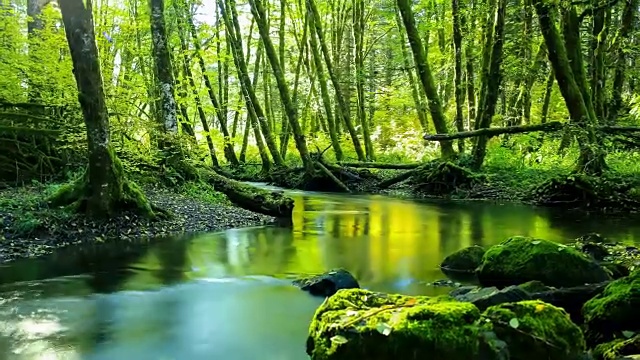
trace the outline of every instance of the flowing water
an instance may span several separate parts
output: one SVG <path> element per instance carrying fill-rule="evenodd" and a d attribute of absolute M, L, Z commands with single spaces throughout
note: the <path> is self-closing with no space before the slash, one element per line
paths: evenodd
<path fill-rule="evenodd" d="M 302 192 L 290 192 L 296 203 L 293 228 L 266 227 L 239 229 L 182 238 L 168 238 L 146 244 L 108 244 L 60 251 L 44 259 L 20 261 L 0 268 L 0 359 L 134 359 L 306 360 L 305 343 L 309 321 L 322 299 L 313 298 L 290 285 L 290 279 L 298 274 L 314 273 L 337 267 L 346 268 L 358 278 L 362 286 L 372 290 L 431 295 L 446 293 L 448 289 L 429 286 L 424 283 L 444 278 L 437 266 L 446 255 L 469 245 L 491 245 L 513 235 L 528 235 L 559 241 L 565 241 L 595 230 L 615 241 L 640 242 L 640 223 L 629 219 L 614 220 L 535 208 L 522 205 L 473 202 L 416 202 L 377 196 L 351 196 Z"/>

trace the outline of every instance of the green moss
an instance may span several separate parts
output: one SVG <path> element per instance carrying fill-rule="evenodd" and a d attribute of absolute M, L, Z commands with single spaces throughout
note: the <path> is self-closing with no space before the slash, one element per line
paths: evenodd
<path fill-rule="evenodd" d="M 495 333 L 499 338 L 507 343 L 511 359 L 573 360 L 581 358 L 585 349 L 585 342 L 581 331 L 570 319 L 568 314 L 562 309 L 540 301 L 521 301 L 523 302 L 503 304 L 488 308 L 482 315 L 486 320 L 491 322 Z"/>
<path fill-rule="evenodd" d="M 445 270 L 472 272 L 479 266 L 482 261 L 483 256 L 485 252 L 485 249 L 478 245 L 474 246 L 471 246 L 458 251 L 446 257 L 440 266 Z"/>
<path fill-rule="evenodd" d="M 425 358 L 438 360 L 475 359 L 480 351 L 480 337 L 483 329 L 475 323 L 480 317 L 479 310 L 472 304 L 452 301 L 449 297 L 414 297 L 376 293 L 360 289 L 339 290 L 318 309 L 311 324 L 306 350 L 313 360 L 328 359 L 411 359 Z"/>
<path fill-rule="evenodd" d="M 598 345 L 593 351 L 593 356 L 595 360 L 617 360 L 628 355 L 640 354 L 640 335 L 638 335 L 626 340 L 618 339 L 608 343 Z"/>
<path fill-rule="evenodd" d="M 543 282 L 535 280 L 518 285 L 519 288 L 529 293 L 536 293 L 548 291 L 553 289 L 552 287 L 546 286 Z"/>
<path fill-rule="evenodd" d="M 607 286 L 603 292 L 586 303 L 583 307 L 583 312 L 585 320 L 587 340 L 593 344 L 609 341 L 620 336 L 622 331 L 640 331 L 640 270 L 636 270 L 628 276 L 614 281 Z"/>
<path fill-rule="evenodd" d="M 488 249 L 483 258 L 482 263 L 478 269 L 478 278 L 483 286 L 500 286 L 517 285 L 529 281 L 538 280 L 549 286 L 562 287 L 580 286 L 586 283 L 597 283 L 611 279 L 603 268 L 573 248 L 550 241 L 528 237 L 516 236 Z"/>

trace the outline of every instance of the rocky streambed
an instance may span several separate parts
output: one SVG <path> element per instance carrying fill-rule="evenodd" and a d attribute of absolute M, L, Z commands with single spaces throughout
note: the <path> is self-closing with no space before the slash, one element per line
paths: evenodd
<path fill-rule="evenodd" d="M 326 298 L 311 322 L 306 346 L 308 355 L 315 360 L 369 359 L 502 360 L 561 360 L 600 359 L 605 360 L 640 359 L 640 268 L 640 252 L 637 248 L 608 242 L 597 234 L 588 234 L 567 245 L 536 238 L 515 236 L 487 249 L 476 246 L 458 251 L 445 259 L 441 267 L 444 273 L 453 278 L 463 278 L 471 284 L 454 289 L 446 296 L 433 297 L 380 293 L 358 288 L 358 281 L 343 268 L 294 282 L 302 289 Z"/>

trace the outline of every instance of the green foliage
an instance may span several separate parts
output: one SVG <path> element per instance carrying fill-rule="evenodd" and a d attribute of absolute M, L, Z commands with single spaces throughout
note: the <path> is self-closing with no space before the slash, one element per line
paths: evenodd
<path fill-rule="evenodd" d="M 29 236 L 54 222 L 60 221 L 64 221 L 72 217 L 72 213 L 64 210 L 59 210 L 48 206 L 46 202 L 46 198 L 57 192 L 61 186 L 57 185 L 44 185 L 36 183 L 28 187 L 14 189 L 10 189 L 0 192 L 0 219 L 4 219 L 4 234 L 0 234 L 3 238 L 20 237 Z"/>

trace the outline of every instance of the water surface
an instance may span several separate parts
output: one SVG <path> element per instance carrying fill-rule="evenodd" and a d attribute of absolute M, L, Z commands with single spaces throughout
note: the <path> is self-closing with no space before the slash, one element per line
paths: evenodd
<path fill-rule="evenodd" d="M 300 274 L 320 272 L 335 267 L 344 267 L 356 275 L 362 286 L 372 290 L 431 295 L 446 293 L 448 289 L 431 287 L 424 284 L 444 277 L 437 266 L 446 255 L 469 245 L 491 245 L 513 235 L 533 236 L 559 241 L 566 241 L 588 232 L 597 231 L 613 240 L 633 243 L 640 239 L 640 224 L 633 219 L 608 219 L 518 205 L 474 202 L 421 202 L 401 200 L 380 196 L 349 196 L 291 191 L 296 203 L 293 228 L 266 227 L 239 229 L 182 238 L 169 238 L 146 244 L 111 244 L 60 251 L 45 259 L 21 261 L 0 268 L 0 359 L 150 359 L 299 360 L 307 358 L 304 348 L 308 324 L 321 299 L 313 298 L 291 286 L 290 278 Z"/>

